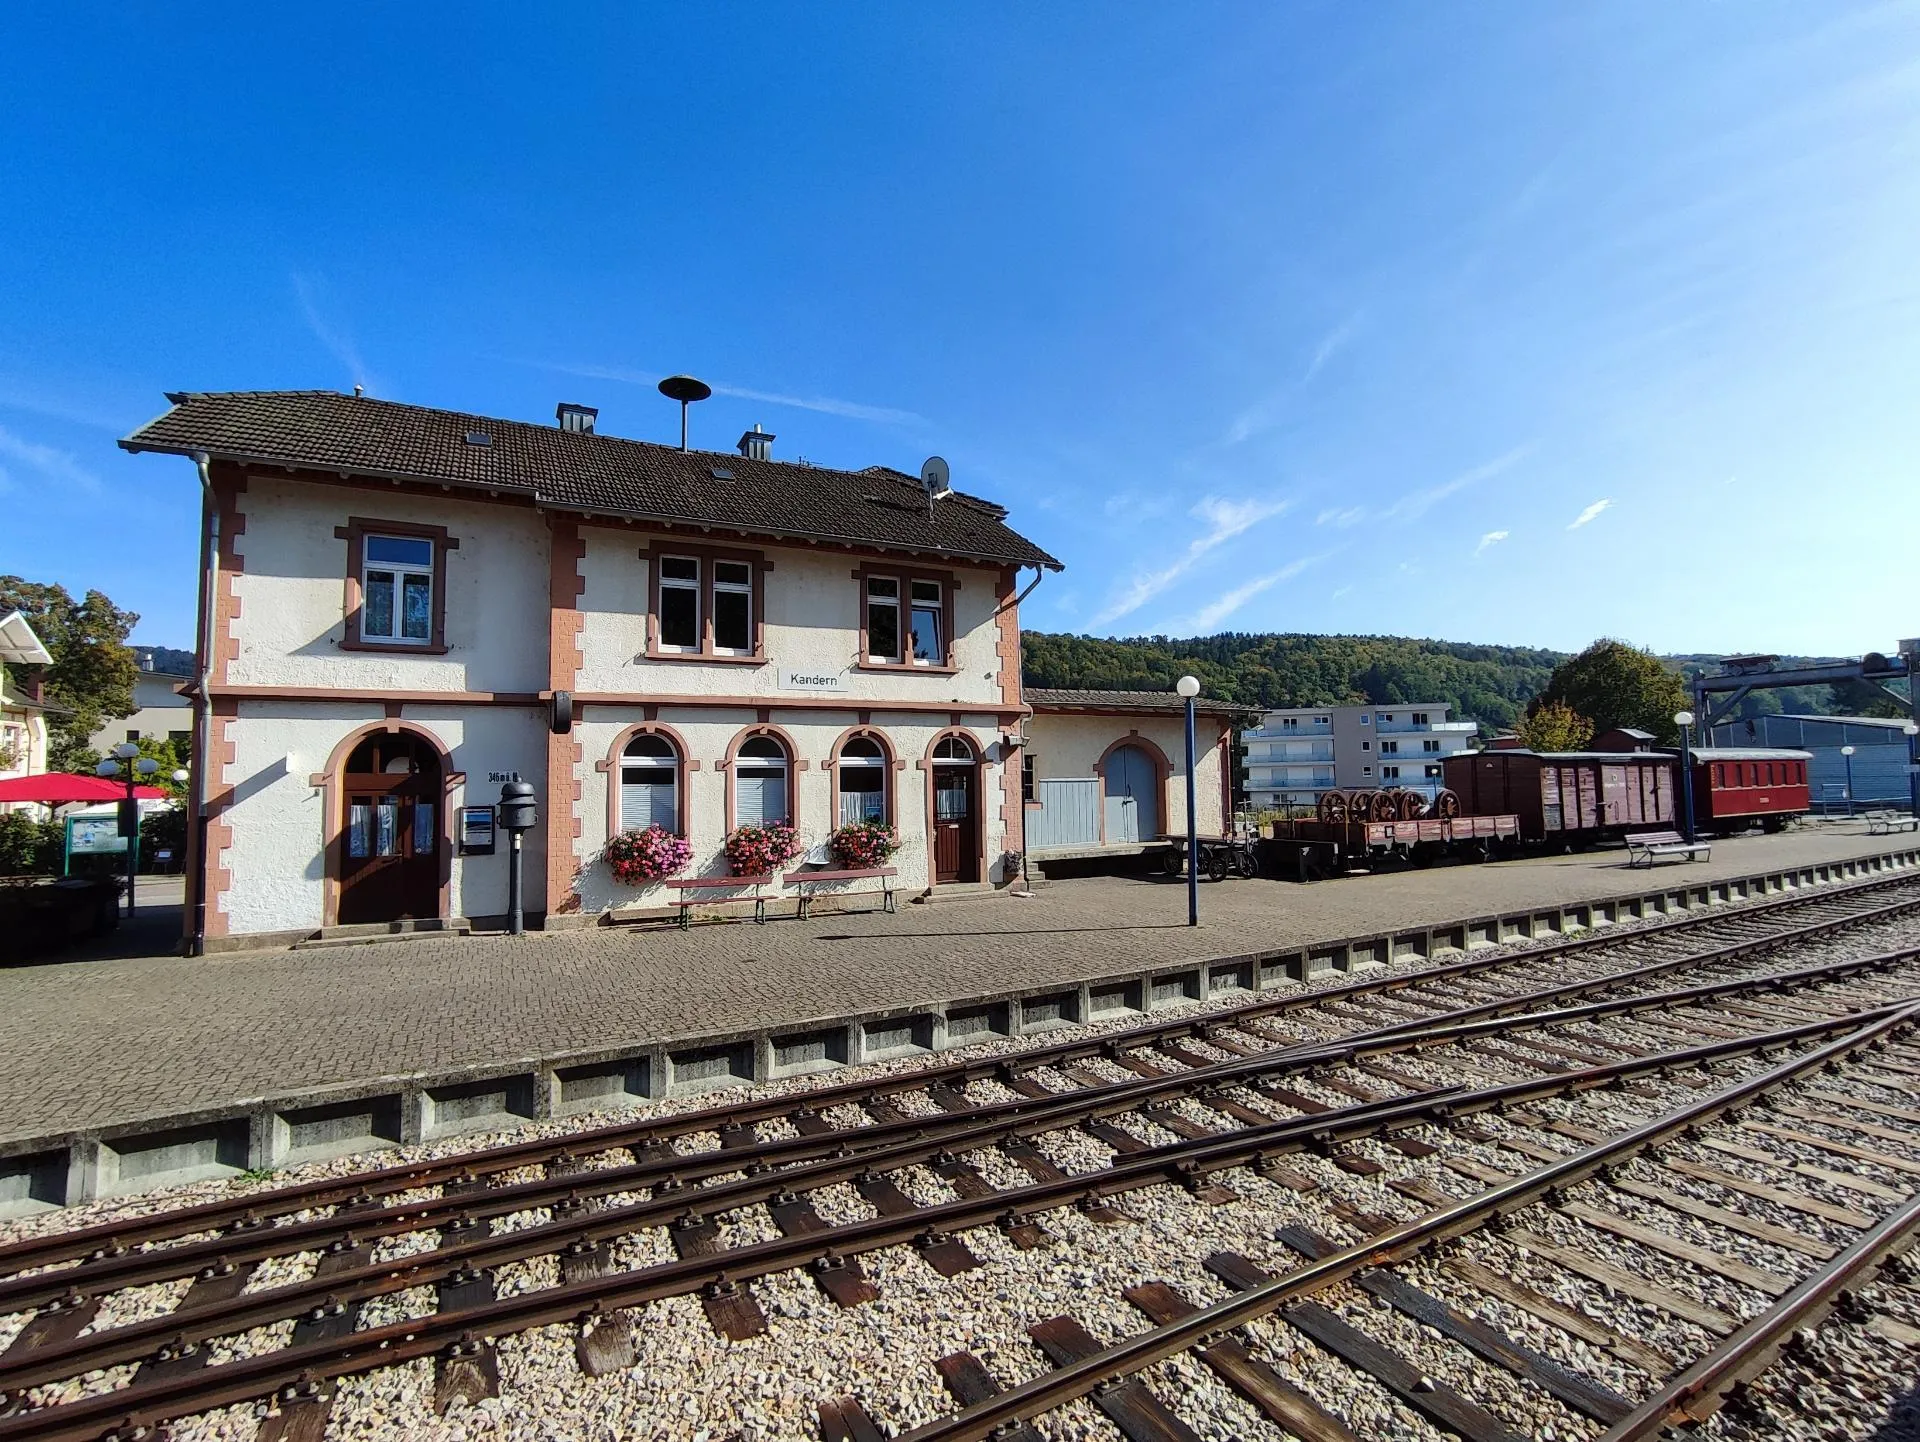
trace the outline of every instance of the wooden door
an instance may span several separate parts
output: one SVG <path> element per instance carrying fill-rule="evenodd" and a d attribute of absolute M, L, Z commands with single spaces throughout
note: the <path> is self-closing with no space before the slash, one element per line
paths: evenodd
<path fill-rule="evenodd" d="M 404 732 L 369 738 L 349 758 L 340 789 L 344 801 L 338 855 L 340 891 L 337 921 L 343 924 L 374 923 L 439 916 L 443 829 L 440 767 L 431 747 Z"/>
<path fill-rule="evenodd" d="M 972 765 L 935 765 L 934 772 L 934 811 L 933 842 L 935 883 L 950 883 L 977 880 L 977 803 L 975 782 L 976 768 Z"/>

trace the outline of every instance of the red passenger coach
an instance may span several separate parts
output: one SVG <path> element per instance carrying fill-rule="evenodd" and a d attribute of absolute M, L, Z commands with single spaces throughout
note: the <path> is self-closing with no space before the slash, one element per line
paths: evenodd
<path fill-rule="evenodd" d="M 1805 750 L 1697 747 L 1692 750 L 1695 817 L 1698 827 L 1726 831 L 1743 829 L 1757 822 L 1770 832 L 1782 829 L 1788 817 L 1806 813 L 1811 805 L 1807 769 L 1812 754 Z"/>

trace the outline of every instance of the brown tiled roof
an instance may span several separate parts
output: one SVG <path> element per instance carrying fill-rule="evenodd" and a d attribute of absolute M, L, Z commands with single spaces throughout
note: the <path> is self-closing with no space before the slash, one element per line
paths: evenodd
<path fill-rule="evenodd" d="M 1106 690 L 1077 688 L 1061 689 L 1028 687 L 1023 691 L 1023 699 L 1036 712 L 1059 711 L 1184 712 L 1184 699 L 1174 692 Z M 1204 696 L 1196 698 L 1196 710 L 1208 714 L 1237 714 L 1251 717 L 1259 714 L 1259 708 Z"/>
<path fill-rule="evenodd" d="M 792 462 L 751 460 L 730 452 L 680 451 L 675 447 L 323 391 L 169 393 L 172 409 L 119 442 L 127 450 L 190 454 L 383 477 L 400 477 L 493 490 L 569 511 L 725 529 L 763 536 L 820 539 L 935 556 L 1061 569 L 1059 562 L 1005 525 L 1005 508 L 956 492 L 937 504 L 931 519 L 919 479 L 881 466 L 854 473 Z M 469 433 L 487 436 L 485 444 L 470 443 Z"/>

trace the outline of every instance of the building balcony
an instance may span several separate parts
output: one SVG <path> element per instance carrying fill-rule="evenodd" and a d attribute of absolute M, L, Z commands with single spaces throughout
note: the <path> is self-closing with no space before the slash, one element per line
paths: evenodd
<path fill-rule="evenodd" d="M 1329 744 L 1302 746 L 1291 749 L 1271 745 L 1259 750 L 1249 747 L 1246 752 L 1246 759 L 1249 765 L 1267 764 L 1296 765 L 1317 763 L 1326 764 L 1334 760 L 1333 746 Z"/>
<path fill-rule="evenodd" d="M 1285 740 L 1332 736 L 1331 724 L 1312 724 L 1303 722 L 1300 726 L 1288 728 L 1264 726 L 1248 730 L 1242 733 L 1248 740 Z"/>
<path fill-rule="evenodd" d="M 1439 734 L 1470 735 L 1478 730 L 1478 723 L 1473 721 L 1445 721 L 1416 724 L 1410 721 L 1396 719 L 1392 722 L 1376 721 L 1376 734 L 1385 735 L 1416 734 Z"/>

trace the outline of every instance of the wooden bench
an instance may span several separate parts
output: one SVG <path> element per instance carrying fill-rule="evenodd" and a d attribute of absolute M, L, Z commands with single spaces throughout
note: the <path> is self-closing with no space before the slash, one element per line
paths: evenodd
<path fill-rule="evenodd" d="M 801 888 L 798 900 L 798 919 L 804 920 L 810 918 L 812 894 L 807 888 L 810 883 L 847 882 L 868 879 L 880 879 L 882 883 L 883 910 L 892 915 L 897 909 L 891 879 L 897 875 L 897 869 L 892 867 L 821 870 L 801 870 L 784 874 L 782 878 L 786 884 Z"/>
<path fill-rule="evenodd" d="M 1920 832 L 1920 818 L 1891 812 L 1883 812 L 1868 815 L 1868 834 L 1891 834 L 1896 831 L 1911 831 Z"/>
<path fill-rule="evenodd" d="M 677 892 L 678 922 L 681 929 L 690 929 L 692 908 L 698 905 L 725 903 L 748 898 L 724 895 L 704 894 L 725 891 L 736 891 L 749 886 L 753 888 L 754 920 L 756 924 L 765 924 L 765 898 L 759 888 L 774 881 L 772 874 L 710 878 L 672 879 L 666 884 Z"/>
<path fill-rule="evenodd" d="M 1658 858 L 1669 856 L 1685 856 L 1690 860 L 1698 858 L 1710 859 L 1710 843 L 1703 841 L 1688 842 L 1676 831 L 1664 831 L 1628 835 L 1624 838 L 1629 854 L 1629 866 L 1635 866 L 1643 859 L 1650 870 Z"/>

